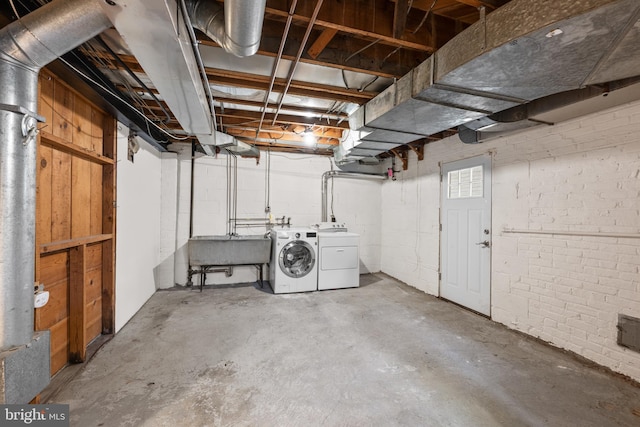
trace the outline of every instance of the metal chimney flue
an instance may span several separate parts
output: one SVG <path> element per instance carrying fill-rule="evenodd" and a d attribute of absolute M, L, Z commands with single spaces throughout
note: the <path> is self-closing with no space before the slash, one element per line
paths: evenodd
<path fill-rule="evenodd" d="M 3 361 L 0 384 L 3 403 L 26 403 L 49 381 L 49 341 L 41 334 L 34 334 L 34 278 L 36 175 L 36 134 L 38 91 L 38 73 L 40 69 L 60 56 L 108 28 L 110 24 L 96 0 L 56 0 L 0 29 L 0 357 Z M 33 361 L 47 361 L 43 366 L 34 366 Z M 21 367 L 29 361 L 31 365 Z"/>

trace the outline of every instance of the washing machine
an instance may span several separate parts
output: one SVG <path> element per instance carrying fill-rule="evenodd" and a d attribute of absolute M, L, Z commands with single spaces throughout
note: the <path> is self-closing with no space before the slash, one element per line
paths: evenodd
<path fill-rule="evenodd" d="M 347 231 L 346 225 L 338 223 L 320 223 L 313 226 L 318 232 L 318 290 L 322 290 L 337 289 L 359 287 L 359 234 Z"/>
<path fill-rule="evenodd" d="M 317 290 L 318 276 L 317 267 L 318 234 L 316 230 L 304 228 L 290 228 L 292 229 L 271 230 L 272 248 L 272 255 L 270 265 L 270 284 L 275 294 L 301 292 L 313 291 Z"/>

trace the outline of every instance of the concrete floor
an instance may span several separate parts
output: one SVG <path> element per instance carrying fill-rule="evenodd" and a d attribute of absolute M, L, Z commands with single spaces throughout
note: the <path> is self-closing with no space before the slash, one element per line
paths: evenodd
<path fill-rule="evenodd" d="M 158 291 L 125 328 L 121 330 L 51 402 L 70 403 L 72 426 L 411 426 L 640 426 L 640 388 L 616 376 L 588 366 L 569 355 L 539 343 L 449 303 L 433 298 L 383 275 L 362 276 L 361 288 L 276 296 L 253 285 L 197 290 Z"/>

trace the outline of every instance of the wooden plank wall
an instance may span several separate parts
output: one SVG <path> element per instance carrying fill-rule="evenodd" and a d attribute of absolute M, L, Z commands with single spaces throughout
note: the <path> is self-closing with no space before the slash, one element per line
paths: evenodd
<path fill-rule="evenodd" d="M 51 375 L 55 374 L 70 361 L 79 362 L 84 360 L 87 345 L 100 334 L 113 332 L 114 253 L 115 217 L 113 202 L 115 198 L 115 119 L 94 105 L 47 70 L 40 72 L 39 112 L 46 120 L 39 137 L 38 156 L 36 235 L 36 278 L 50 293 L 50 303 L 35 312 L 35 330 L 49 329 L 51 333 Z"/>

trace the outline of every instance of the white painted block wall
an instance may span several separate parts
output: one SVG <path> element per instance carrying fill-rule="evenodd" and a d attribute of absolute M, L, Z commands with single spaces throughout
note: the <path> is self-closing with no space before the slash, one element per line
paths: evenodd
<path fill-rule="evenodd" d="M 118 123 L 117 142 L 118 158 L 117 171 L 116 274 L 115 309 L 115 322 L 116 332 L 122 328 L 156 290 L 155 278 L 160 261 L 161 191 L 161 158 L 159 153 L 142 139 L 137 137 L 141 149 L 134 157 L 133 163 L 127 160 L 128 130 L 124 125 Z"/>
<path fill-rule="evenodd" d="M 640 238 L 628 238 L 519 234 L 503 233 L 505 229 L 560 231 L 591 233 L 627 233 L 637 236 L 640 231 L 640 103 L 634 103 L 556 125 L 537 128 L 477 145 L 464 145 L 456 137 L 425 145 L 425 160 L 419 162 L 411 152 L 409 171 L 400 173 L 397 181 L 384 183 L 382 190 L 381 270 L 429 294 L 438 295 L 440 182 L 438 162 L 448 162 L 493 152 L 492 215 L 493 232 L 492 269 L 492 318 L 496 321 L 588 358 L 621 373 L 640 381 L 640 354 L 616 345 L 616 326 L 619 313 L 640 317 Z"/>
<path fill-rule="evenodd" d="M 306 227 L 321 220 L 321 177 L 324 172 L 331 169 L 331 161 L 325 157 L 272 152 L 270 166 L 270 191 L 269 204 L 274 218 L 290 218 L 293 227 Z M 337 221 L 347 223 L 349 230 L 361 234 L 361 274 L 380 271 L 380 182 L 336 178 L 333 187 L 333 207 Z M 202 156 L 196 159 L 194 173 L 194 206 L 193 235 L 224 235 L 227 230 L 227 168 L 227 156 L 220 155 L 216 158 Z M 174 282 L 183 286 L 187 279 L 188 262 L 187 243 L 189 237 L 190 148 L 184 148 L 177 156 L 177 171 L 163 166 L 163 179 L 169 181 L 173 175 L 177 177 L 177 210 L 176 240 L 173 248 L 163 246 L 165 252 L 174 251 Z M 257 166 L 255 159 L 238 159 L 238 187 L 237 216 L 241 218 L 269 218 L 265 212 L 266 200 L 266 191 L 265 187 L 267 159 L 264 151 Z M 258 280 L 257 270 L 252 267 L 235 267 L 233 276 L 226 278 L 224 273 L 213 273 L 208 275 L 207 284 L 239 283 Z M 263 226 L 248 228 L 237 228 L 237 234 L 263 234 L 268 230 Z M 163 204 L 163 211 L 174 208 Z M 268 279 L 268 271 L 263 276 Z"/>

